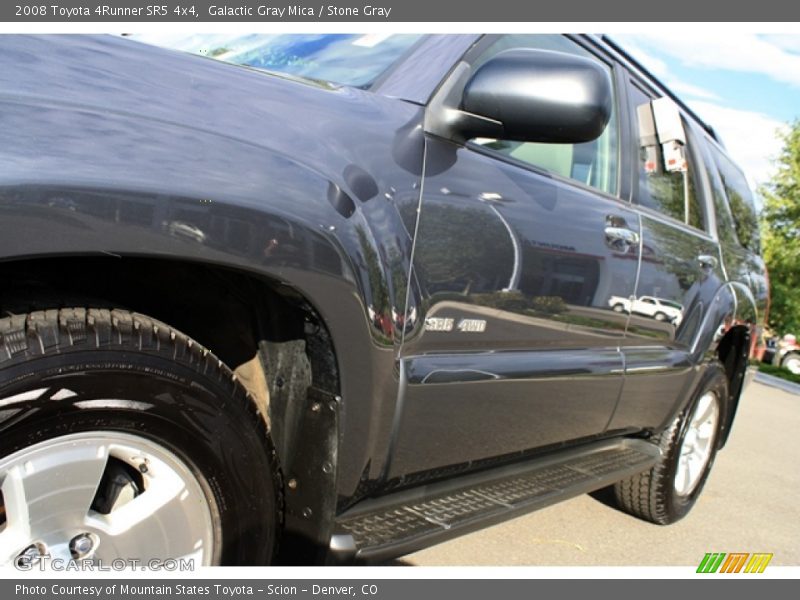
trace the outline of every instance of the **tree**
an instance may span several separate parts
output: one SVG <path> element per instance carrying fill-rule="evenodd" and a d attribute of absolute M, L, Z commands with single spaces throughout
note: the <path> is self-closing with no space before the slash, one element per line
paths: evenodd
<path fill-rule="evenodd" d="M 765 200 L 762 215 L 763 254 L 769 271 L 771 290 L 770 326 L 779 333 L 800 333 L 800 120 L 795 120 L 782 135 L 784 144 L 777 161 L 777 170 L 772 180 L 760 189 Z"/>

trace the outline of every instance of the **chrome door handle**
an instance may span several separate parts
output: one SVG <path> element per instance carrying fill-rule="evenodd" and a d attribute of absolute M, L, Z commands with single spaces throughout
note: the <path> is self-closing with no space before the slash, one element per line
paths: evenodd
<path fill-rule="evenodd" d="M 718 263 L 718 259 L 711 255 L 700 255 L 696 257 L 702 268 L 713 269 L 717 267 Z"/>
<path fill-rule="evenodd" d="M 612 246 L 621 246 L 619 245 L 630 246 L 637 245 L 639 242 L 639 234 L 632 230 L 626 228 L 609 226 L 604 229 L 607 243 Z"/>

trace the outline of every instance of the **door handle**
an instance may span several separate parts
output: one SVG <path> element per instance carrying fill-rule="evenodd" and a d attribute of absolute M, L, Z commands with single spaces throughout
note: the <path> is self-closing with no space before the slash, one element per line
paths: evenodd
<path fill-rule="evenodd" d="M 618 249 L 622 246 L 627 247 L 639 244 L 639 234 L 636 232 L 627 228 L 609 226 L 604 229 L 607 244 L 612 247 Z"/>
<path fill-rule="evenodd" d="M 711 255 L 698 255 L 697 259 L 701 267 L 708 269 L 713 269 L 717 267 L 718 263 L 718 259 Z"/>

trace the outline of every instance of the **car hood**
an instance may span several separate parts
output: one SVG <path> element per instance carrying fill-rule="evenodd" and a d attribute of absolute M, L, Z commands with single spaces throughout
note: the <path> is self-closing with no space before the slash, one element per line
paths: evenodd
<path fill-rule="evenodd" d="M 151 46 L 123 38 L 108 36 L 0 36 L 0 103 L 38 105 L 42 115 L 53 109 L 72 111 L 77 117 L 91 113 L 129 122 L 142 121 L 151 129 L 155 123 L 173 131 L 190 130 L 202 133 L 199 139 L 222 138 L 296 158 L 315 169 L 324 169 L 330 155 L 350 152 L 353 146 L 343 141 L 362 132 L 366 140 L 385 130 L 392 136 L 394 125 L 401 126 L 418 111 L 418 107 L 364 91 L 222 63 L 208 58 Z M 84 137 L 90 139 L 93 132 L 87 131 Z"/>

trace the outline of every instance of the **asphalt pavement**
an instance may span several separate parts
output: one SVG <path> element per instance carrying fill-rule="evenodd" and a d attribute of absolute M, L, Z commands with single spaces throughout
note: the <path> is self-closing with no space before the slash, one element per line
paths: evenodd
<path fill-rule="evenodd" d="M 646 523 L 608 506 L 609 499 L 601 494 L 586 495 L 401 558 L 395 564 L 450 566 L 462 565 L 617 566 L 697 566 L 706 552 L 769 552 L 774 554 L 771 565 L 800 565 L 800 396 L 753 381 L 743 396 L 728 444 L 719 454 L 703 493 L 691 513 L 677 524 L 664 527 Z"/>

